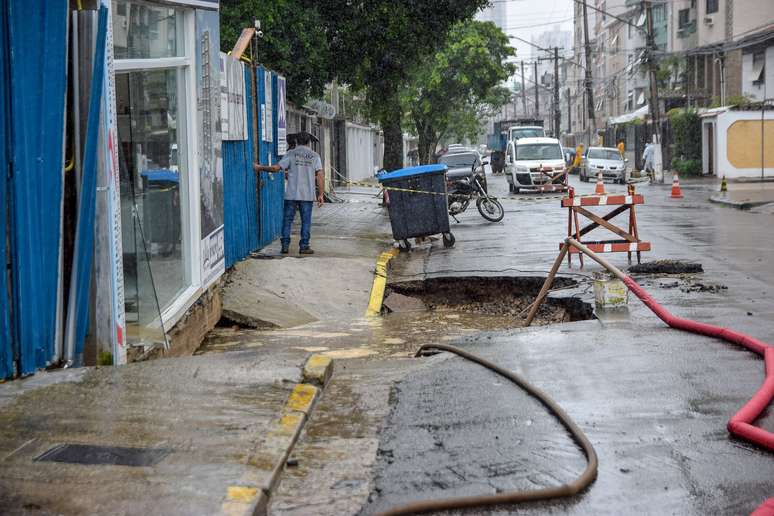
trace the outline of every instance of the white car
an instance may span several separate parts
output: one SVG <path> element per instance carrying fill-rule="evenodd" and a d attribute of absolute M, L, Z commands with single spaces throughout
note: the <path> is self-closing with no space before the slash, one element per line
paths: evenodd
<path fill-rule="evenodd" d="M 621 155 L 617 148 L 595 147 L 590 147 L 583 157 L 579 173 L 580 180 L 586 182 L 596 179 L 598 173 L 602 174 L 603 180 L 609 180 L 623 184 L 627 181 L 626 161 Z"/>
<path fill-rule="evenodd" d="M 558 139 L 543 137 L 521 138 L 515 142 L 509 142 L 506 154 L 506 175 L 511 193 L 518 193 L 522 190 L 545 190 L 548 185 L 559 185 L 565 182 L 566 166 L 562 146 Z"/>

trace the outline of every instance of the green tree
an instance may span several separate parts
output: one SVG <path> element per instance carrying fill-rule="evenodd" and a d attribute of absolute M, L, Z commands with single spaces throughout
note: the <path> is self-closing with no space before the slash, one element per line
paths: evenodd
<path fill-rule="evenodd" d="M 503 83 L 515 70 L 514 64 L 507 63 L 507 59 L 515 54 L 506 35 L 492 22 L 467 21 L 456 24 L 449 30 L 444 39 L 445 45 L 422 67 L 417 67 L 409 77 L 409 81 L 403 95 L 403 103 L 419 139 L 419 156 L 422 163 L 430 162 L 439 141 L 446 136 L 452 136 L 462 139 L 475 139 L 480 131 L 480 119 L 510 101 L 511 92 Z"/>
<path fill-rule="evenodd" d="M 270 69 L 284 75 L 287 80 L 287 94 L 290 101 L 300 105 L 310 98 L 321 98 L 326 84 L 332 79 L 331 52 L 322 18 L 315 2 L 300 0 L 220 0 L 221 48 L 224 52 L 230 51 L 244 28 L 252 26 L 254 18 L 260 20 L 264 36 L 257 39 L 258 62 Z"/>
<path fill-rule="evenodd" d="M 471 18 L 477 11 L 488 4 L 488 0 L 438 0 L 431 2 L 412 0 L 370 0 L 366 2 L 354 2 L 350 0 L 320 0 L 314 3 L 323 19 L 332 55 L 332 72 L 340 81 L 349 83 L 356 90 L 365 90 L 371 116 L 380 122 L 385 139 L 384 166 L 389 170 L 402 167 L 402 126 L 401 93 L 409 75 L 415 68 L 428 66 L 434 53 L 444 41 L 444 36 L 455 23 Z"/>

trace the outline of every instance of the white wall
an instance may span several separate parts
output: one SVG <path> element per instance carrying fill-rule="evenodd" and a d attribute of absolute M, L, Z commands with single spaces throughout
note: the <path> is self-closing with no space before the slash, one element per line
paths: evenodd
<path fill-rule="evenodd" d="M 348 122 L 346 124 L 346 137 L 347 147 L 346 151 L 347 159 L 347 170 L 348 176 L 351 181 L 357 181 L 374 177 L 374 165 L 377 161 L 377 139 L 378 135 L 375 129 Z"/>
<path fill-rule="evenodd" d="M 707 123 L 715 123 L 715 174 L 719 177 L 724 176 L 729 179 L 740 178 L 760 178 L 761 170 L 759 165 L 748 168 L 737 168 L 730 163 L 728 157 L 728 148 L 727 133 L 732 124 L 741 120 L 761 121 L 761 111 L 727 111 L 716 116 L 704 118 L 702 124 L 703 168 L 704 173 L 707 173 L 708 147 L 706 128 Z M 770 161 L 774 148 L 770 144 L 765 148 L 766 162 Z M 764 177 L 774 177 L 774 167 L 764 168 Z M 774 120 L 774 110 L 768 110 L 765 114 L 765 120 L 770 121 Z M 756 147 L 755 152 L 759 151 Z"/>

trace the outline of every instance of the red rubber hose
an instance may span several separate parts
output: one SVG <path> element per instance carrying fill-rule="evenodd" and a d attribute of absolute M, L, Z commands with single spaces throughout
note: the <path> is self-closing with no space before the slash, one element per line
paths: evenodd
<path fill-rule="evenodd" d="M 765 365 L 765 380 L 753 397 L 728 421 L 727 428 L 731 434 L 774 452 L 774 433 L 752 425 L 766 408 L 774 397 L 774 348 L 764 342 L 739 332 L 728 329 L 677 317 L 672 314 L 659 304 L 639 285 L 630 276 L 623 276 L 623 281 L 631 291 L 663 321 L 670 327 L 715 338 L 719 338 L 731 343 L 740 345 L 763 356 Z"/>
<path fill-rule="evenodd" d="M 750 516 L 774 516 L 774 498 L 770 498 L 756 509 Z"/>

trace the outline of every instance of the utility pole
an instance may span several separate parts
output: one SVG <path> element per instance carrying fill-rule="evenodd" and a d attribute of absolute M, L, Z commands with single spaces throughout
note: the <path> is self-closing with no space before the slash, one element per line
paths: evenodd
<path fill-rule="evenodd" d="M 522 100 L 523 116 L 526 117 L 527 115 L 526 94 L 525 83 L 525 74 L 524 63 L 525 62 L 521 61 L 521 94 Z"/>
<path fill-rule="evenodd" d="M 654 166 L 654 180 L 664 183 L 663 164 L 663 158 L 661 126 L 659 112 L 659 102 L 657 78 L 657 65 L 655 57 L 656 48 L 654 32 L 652 5 L 649 0 L 643 0 L 642 5 L 646 14 L 646 49 L 647 63 L 649 71 L 650 93 L 650 109 L 652 125 L 651 137 L 654 142 L 654 154 L 653 158 Z"/>
<path fill-rule="evenodd" d="M 587 0 L 582 0 L 583 14 L 584 37 L 585 57 L 585 86 L 587 106 L 590 127 L 594 132 L 596 129 L 596 123 L 594 111 L 594 101 L 592 87 L 592 69 L 591 48 L 589 40 L 588 18 L 587 11 Z M 591 141 L 589 134 L 589 140 L 588 145 Z"/>
<path fill-rule="evenodd" d="M 568 134 L 572 134 L 572 113 L 573 109 L 571 97 L 571 89 L 567 88 L 567 103 L 568 123 L 567 130 Z"/>
<path fill-rule="evenodd" d="M 661 144 L 661 128 L 659 114 L 659 102 L 657 78 L 657 65 L 655 59 L 655 53 L 656 49 L 654 31 L 652 5 L 649 0 L 643 0 L 642 6 L 646 13 L 646 26 L 647 30 L 646 37 L 646 42 L 647 62 L 649 71 L 650 93 L 650 110 L 653 127 L 652 134 L 656 138 L 655 143 Z"/>
<path fill-rule="evenodd" d="M 559 139 L 560 132 L 561 118 L 559 94 L 559 66 L 558 47 L 554 47 L 554 137 Z"/>
<path fill-rule="evenodd" d="M 534 71 L 535 93 L 535 118 L 539 118 L 540 114 L 539 113 L 539 87 L 538 68 L 538 64 L 536 60 L 534 66 Z"/>

